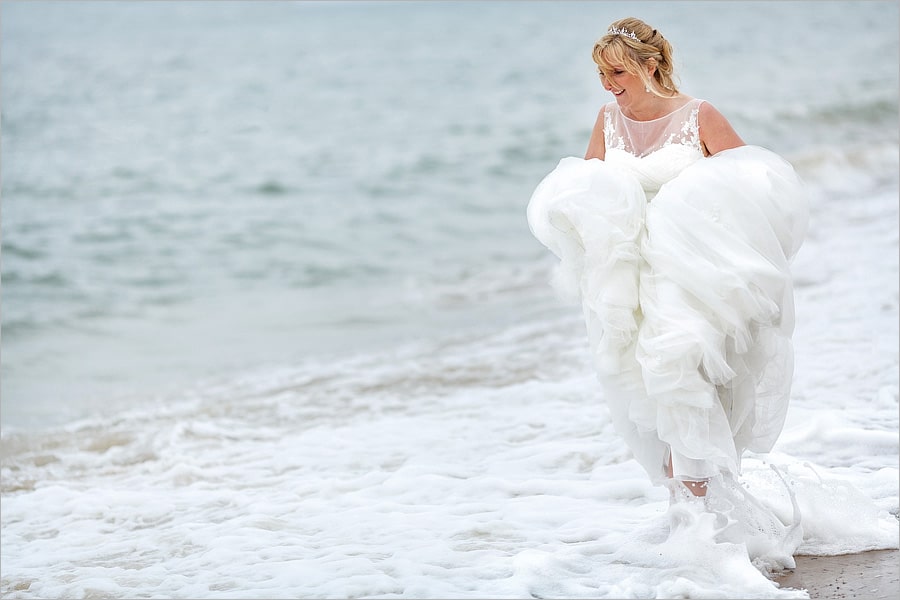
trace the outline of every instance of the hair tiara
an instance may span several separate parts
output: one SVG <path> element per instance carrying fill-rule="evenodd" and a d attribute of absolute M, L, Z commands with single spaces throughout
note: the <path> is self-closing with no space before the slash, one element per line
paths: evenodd
<path fill-rule="evenodd" d="M 607 33 L 614 35 L 621 35 L 632 38 L 636 41 L 641 42 L 641 40 L 637 37 L 635 33 L 624 28 L 611 27 Z"/>

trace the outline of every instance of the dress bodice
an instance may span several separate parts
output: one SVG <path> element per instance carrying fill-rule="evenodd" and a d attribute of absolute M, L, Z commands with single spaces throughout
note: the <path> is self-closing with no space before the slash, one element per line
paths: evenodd
<path fill-rule="evenodd" d="M 699 109 L 704 100 L 690 99 L 682 106 L 666 115 L 656 119 L 647 121 L 640 121 L 628 118 L 623 114 L 615 100 L 604 105 L 604 130 L 605 144 L 607 151 L 614 148 L 625 151 L 640 158 L 645 157 L 660 149 L 673 145 L 689 146 L 702 154 L 698 121 Z"/>
<path fill-rule="evenodd" d="M 703 100 L 691 99 L 686 104 L 665 116 L 649 121 L 637 121 L 624 116 L 615 101 L 604 105 L 604 134 L 606 150 L 606 161 L 630 172 L 639 180 L 649 200 L 658 192 L 661 186 L 675 177 L 688 166 L 703 157 L 698 120 L 699 110 Z"/>

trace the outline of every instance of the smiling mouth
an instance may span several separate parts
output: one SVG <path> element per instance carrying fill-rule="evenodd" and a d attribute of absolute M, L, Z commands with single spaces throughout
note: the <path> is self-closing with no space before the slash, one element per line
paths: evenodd
<path fill-rule="evenodd" d="M 616 96 L 618 96 L 625 92 L 623 88 L 622 90 L 616 91 L 612 91 L 612 93 Z"/>

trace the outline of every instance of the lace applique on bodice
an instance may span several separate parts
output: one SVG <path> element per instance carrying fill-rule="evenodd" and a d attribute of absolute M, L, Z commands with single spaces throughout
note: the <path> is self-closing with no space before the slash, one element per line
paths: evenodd
<path fill-rule="evenodd" d="M 645 157 L 662 148 L 673 145 L 687 146 L 702 153 L 698 121 L 699 109 L 703 100 L 691 99 L 685 105 L 662 117 L 649 121 L 637 121 L 624 116 L 615 101 L 608 103 L 604 108 L 604 133 L 606 150 L 615 149 L 624 151 L 637 157 Z"/>
<path fill-rule="evenodd" d="M 638 121 L 624 117 L 615 101 L 604 106 L 604 130 L 606 149 L 605 161 L 631 174 L 638 179 L 649 201 L 653 198 L 662 186 L 676 177 L 686 168 L 703 157 L 698 120 L 699 110 L 702 100 L 691 99 L 683 106 L 663 117 L 650 121 Z"/>

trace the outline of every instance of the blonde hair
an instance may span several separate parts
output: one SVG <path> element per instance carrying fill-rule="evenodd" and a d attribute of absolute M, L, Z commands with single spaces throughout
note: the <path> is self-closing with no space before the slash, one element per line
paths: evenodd
<path fill-rule="evenodd" d="M 674 72 L 672 60 L 673 50 L 671 44 L 657 31 L 638 18 L 629 17 L 615 21 L 609 27 L 608 32 L 595 43 L 593 50 L 593 58 L 601 75 L 613 70 L 613 66 L 624 66 L 626 71 L 639 77 L 650 91 L 661 98 L 675 96 L 678 92 L 674 79 Z M 651 80 L 646 73 L 645 65 L 656 67 Z M 633 38 L 628 32 L 633 33 Z"/>

